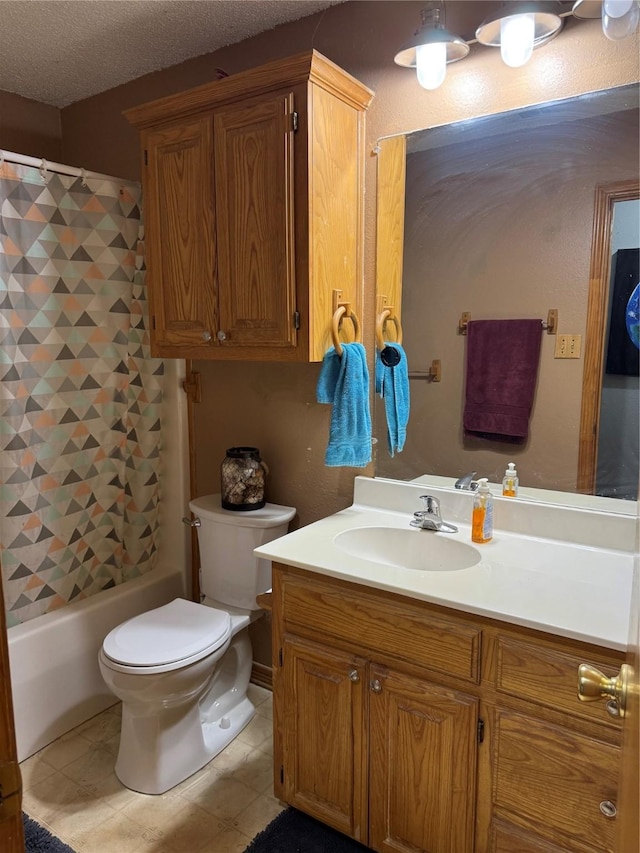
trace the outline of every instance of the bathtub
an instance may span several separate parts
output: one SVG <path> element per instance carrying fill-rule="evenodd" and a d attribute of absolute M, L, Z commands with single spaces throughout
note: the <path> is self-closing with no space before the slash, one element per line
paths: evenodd
<path fill-rule="evenodd" d="M 18 759 L 22 761 L 66 732 L 114 704 L 116 700 L 104 684 L 98 666 L 98 652 L 104 638 L 111 629 L 124 620 L 184 594 L 184 581 L 182 572 L 155 570 L 139 578 L 9 629 L 8 640 Z"/>

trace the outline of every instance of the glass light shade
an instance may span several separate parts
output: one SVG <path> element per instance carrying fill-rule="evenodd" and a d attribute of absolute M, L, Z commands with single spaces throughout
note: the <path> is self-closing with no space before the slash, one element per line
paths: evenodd
<path fill-rule="evenodd" d="M 621 40 L 632 34 L 637 28 L 640 18 L 640 13 L 638 3 L 634 0 L 630 3 L 620 0 L 605 0 L 603 7 L 602 27 L 604 35 L 610 40 L 614 41 Z"/>
<path fill-rule="evenodd" d="M 433 90 L 439 87 L 444 81 L 446 73 L 447 51 L 447 45 L 443 42 L 437 42 L 418 46 L 416 49 L 416 68 L 418 81 L 421 86 L 428 90 Z"/>
<path fill-rule="evenodd" d="M 502 19 L 500 23 L 501 31 L 500 45 L 501 57 L 505 64 L 514 68 L 520 67 L 530 60 L 533 51 L 535 32 L 535 19 L 533 14 L 515 15 Z"/>
<path fill-rule="evenodd" d="M 636 2 L 636 0 L 604 0 L 603 7 L 604 14 L 605 14 L 613 18 L 620 18 L 628 14 L 632 7 Z"/>

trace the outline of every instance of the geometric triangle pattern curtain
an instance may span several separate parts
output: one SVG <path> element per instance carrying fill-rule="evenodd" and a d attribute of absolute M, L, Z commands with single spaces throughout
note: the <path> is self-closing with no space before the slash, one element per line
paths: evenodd
<path fill-rule="evenodd" d="M 140 188 L 103 180 L 58 175 L 4 162 L 0 166 L 0 559 L 8 626 L 18 624 L 146 573 L 153 568 L 157 553 L 163 378 L 163 361 L 150 358 L 148 316 L 145 293 Z"/>

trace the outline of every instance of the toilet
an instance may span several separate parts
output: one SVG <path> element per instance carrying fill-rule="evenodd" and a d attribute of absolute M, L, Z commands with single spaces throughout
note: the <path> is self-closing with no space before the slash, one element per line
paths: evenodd
<path fill-rule="evenodd" d="M 200 604 L 180 598 L 121 623 L 106 636 L 99 653 L 99 667 L 105 683 L 122 702 L 122 725 L 115 773 L 128 789 L 147 794 L 163 794 L 200 769 L 229 744 L 254 716 L 256 710 L 247 695 L 252 666 L 252 650 L 247 626 L 262 615 L 255 597 L 271 588 L 271 562 L 254 556 L 253 549 L 285 534 L 296 509 L 268 503 L 261 509 L 241 512 L 222 509 L 220 495 L 210 495 L 192 500 L 189 506 L 195 517 L 200 555 L 200 587 L 203 600 Z"/>

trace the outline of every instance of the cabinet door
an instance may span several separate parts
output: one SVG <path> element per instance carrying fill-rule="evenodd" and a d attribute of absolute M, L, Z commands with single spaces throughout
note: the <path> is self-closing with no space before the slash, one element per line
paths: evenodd
<path fill-rule="evenodd" d="M 317 819 L 358 840 L 366 842 L 366 817 L 367 807 L 366 774 L 367 747 L 365 728 L 365 662 L 360 658 L 317 645 L 289 639 L 285 641 L 283 663 L 284 679 L 284 709 L 283 714 L 284 740 L 284 798 L 290 804 Z"/>
<path fill-rule="evenodd" d="M 378 667 L 371 666 L 370 674 L 370 845 L 381 853 L 470 853 L 473 849 L 476 782 L 478 702 L 475 698 Z"/>
<path fill-rule="evenodd" d="M 296 345 L 295 310 L 294 186 L 293 175 L 293 93 L 276 93 L 216 111 L 214 122 L 220 330 L 221 346 L 230 349 L 237 347 L 292 347 Z"/>
<path fill-rule="evenodd" d="M 612 853 L 615 849 L 615 820 L 606 815 L 616 800 L 620 751 L 618 747 L 570 730 L 513 712 L 498 709 L 496 713 L 494 745 L 493 792 L 494 811 L 525 823 L 537 834 L 567 850 L 592 850 L 601 853 Z"/>
<path fill-rule="evenodd" d="M 213 145 L 211 116 L 149 131 L 144 141 L 147 162 L 145 168 L 145 219 L 150 310 L 152 318 L 152 354 L 180 356 L 180 347 L 208 348 L 217 328 L 215 300 L 215 248 L 213 222 Z"/>

